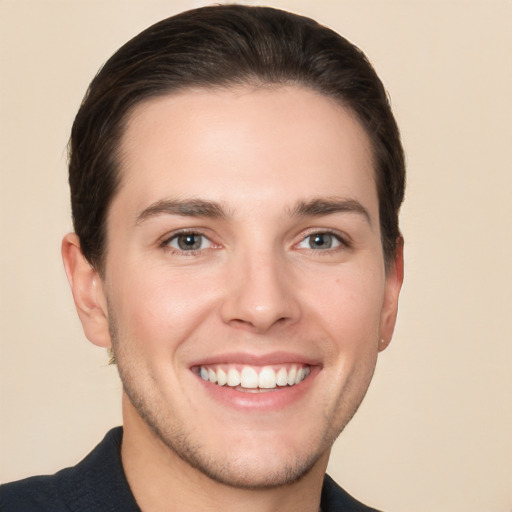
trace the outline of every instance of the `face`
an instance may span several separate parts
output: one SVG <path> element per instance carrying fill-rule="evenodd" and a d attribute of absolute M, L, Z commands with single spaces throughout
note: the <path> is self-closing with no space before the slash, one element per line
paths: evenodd
<path fill-rule="evenodd" d="M 183 461 L 216 480 L 243 488 L 276 485 L 292 481 L 317 464 L 326 464 L 332 443 L 357 409 L 370 383 L 381 339 L 389 340 L 393 329 L 400 278 L 393 267 L 386 273 L 383 259 L 376 188 L 369 139 L 353 114 L 328 98 L 298 86 L 269 89 L 242 88 L 190 91 L 151 100 L 138 106 L 131 115 L 121 145 L 121 185 L 109 211 L 106 265 L 103 285 L 114 352 L 131 410 Z M 124 429 L 130 429 L 130 415 L 126 415 Z"/>

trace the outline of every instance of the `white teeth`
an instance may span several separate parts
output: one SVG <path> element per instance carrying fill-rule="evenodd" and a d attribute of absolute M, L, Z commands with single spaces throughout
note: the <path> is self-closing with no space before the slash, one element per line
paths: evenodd
<path fill-rule="evenodd" d="M 251 367 L 246 366 L 242 369 L 240 381 L 242 387 L 250 389 L 254 389 L 258 387 L 258 375 L 256 371 Z"/>
<path fill-rule="evenodd" d="M 217 371 L 217 383 L 221 386 L 225 385 L 227 382 L 227 376 L 226 372 L 219 368 Z"/>
<path fill-rule="evenodd" d="M 295 366 L 292 366 L 289 372 L 288 373 L 288 381 L 287 381 L 290 386 L 295 384 L 295 381 L 297 370 Z"/>
<path fill-rule="evenodd" d="M 219 367 L 215 369 L 209 367 L 201 366 L 199 370 L 200 377 L 205 380 L 222 386 L 226 385 L 230 387 L 240 387 L 246 389 L 274 389 L 277 387 L 291 386 L 301 383 L 310 373 L 310 367 L 304 367 L 295 365 L 291 365 L 288 370 L 284 365 L 277 372 L 270 366 L 265 366 L 258 371 L 255 367 L 245 365 L 240 373 L 236 368 L 230 368 L 226 371 Z"/>
<path fill-rule="evenodd" d="M 216 383 L 217 381 L 217 376 L 215 372 L 211 369 L 209 369 L 208 372 L 208 378 L 210 382 Z"/>
<path fill-rule="evenodd" d="M 232 368 L 228 370 L 227 377 L 227 385 L 231 387 L 235 387 L 239 385 L 241 381 L 239 372 L 236 369 Z"/>
<path fill-rule="evenodd" d="M 277 372 L 276 379 L 276 384 L 279 386 L 286 386 L 288 383 L 288 374 L 286 370 L 287 369 L 283 367 Z"/>
<path fill-rule="evenodd" d="M 276 374 L 274 370 L 270 367 L 263 367 L 259 374 L 258 379 L 258 387 L 265 389 L 271 389 L 276 387 Z"/>

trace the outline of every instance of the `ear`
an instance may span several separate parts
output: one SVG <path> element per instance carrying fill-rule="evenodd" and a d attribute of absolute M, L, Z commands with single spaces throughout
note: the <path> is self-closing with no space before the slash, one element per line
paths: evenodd
<path fill-rule="evenodd" d="M 97 272 L 90 264 L 82 253 L 78 236 L 74 233 L 69 233 L 63 238 L 61 250 L 66 274 L 70 285 L 76 308 L 86 336 L 93 344 L 107 348 L 111 347 L 111 341 L 109 329 L 107 303 L 102 280 Z"/>
<path fill-rule="evenodd" d="M 403 253 L 404 241 L 402 237 L 398 238 L 396 246 L 395 256 L 393 261 L 387 270 L 383 306 L 381 317 L 379 351 L 384 350 L 390 343 L 396 322 L 398 307 L 398 300 L 404 277 L 404 264 Z"/>

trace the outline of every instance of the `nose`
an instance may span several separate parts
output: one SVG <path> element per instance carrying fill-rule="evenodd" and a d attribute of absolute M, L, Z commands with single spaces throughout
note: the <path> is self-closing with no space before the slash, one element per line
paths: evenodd
<path fill-rule="evenodd" d="M 228 277 L 229 284 L 221 308 L 221 315 L 224 322 L 237 327 L 248 329 L 254 332 L 263 333 L 267 331 L 277 324 L 289 324 L 297 322 L 301 314 L 300 304 L 296 295 L 295 282 L 292 271 L 284 260 L 279 258 L 272 254 L 260 254 L 244 255 L 235 261 L 231 262 Z"/>

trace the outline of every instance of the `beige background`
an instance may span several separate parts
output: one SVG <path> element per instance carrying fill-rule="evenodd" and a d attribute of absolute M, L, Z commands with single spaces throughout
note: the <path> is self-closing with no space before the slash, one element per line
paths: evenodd
<path fill-rule="evenodd" d="M 360 499 L 393 512 L 512 512 L 512 156 L 512 1 L 448 1 L 284 1 L 271 0 L 267 3 L 307 14 L 332 27 L 363 48 L 373 62 L 389 90 L 402 132 L 408 160 L 409 185 L 402 223 L 406 241 L 406 278 L 396 336 L 390 348 L 381 356 L 376 376 L 363 407 L 335 446 L 329 473 Z M 86 342 L 77 319 L 60 261 L 60 238 L 70 227 L 65 164 L 66 143 L 72 119 L 86 87 L 101 63 L 123 42 L 149 24 L 181 10 L 204 4 L 198 1 L 0 0 L 0 343 L 0 481 L 53 471 L 76 462 L 97 443 L 109 427 L 120 423 L 120 387 L 115 369 L 107 367 L 105 353 Z"/>

